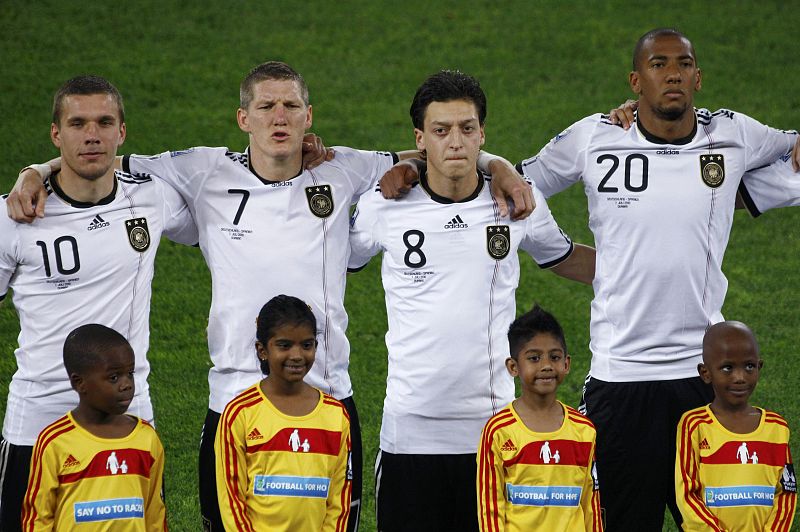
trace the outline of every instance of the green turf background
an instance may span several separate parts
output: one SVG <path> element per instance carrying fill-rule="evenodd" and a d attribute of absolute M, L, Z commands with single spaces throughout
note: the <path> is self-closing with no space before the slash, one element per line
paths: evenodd
<path fill-rule="evenodd" d="M 781 128 L 800 128 L 798 19 L 800 5 L 793 1 L 731 2 L 557 2 L 553 1 L 263 2 L 239 1 L 186 3 L 173 1 L 89 2 L 0 0 L 0 192 L 9 190 L 20 166 L 56 155 L 48 136 L 52 93 L 67 78 L 84 72 L 107 76 L 126 98 L 128 138 L 122 152 L 151 153 L 197 145 L 225 145 L 241 151 L 247 140 L 234 123 L 239 81 L 253 65 L 269 59 L 284 59 L 304 74 L 310 87 L 315 131 L 330 145 L 396 150 L 411 147 L 413 138 L 407 109 L 416 86 L 429 74 L 441 68 L 458 68 L 479 78 L 489 98 L 486 148 L 515 160 L 534 154 L 545 142 L 569 124 L 590 113 L 608 110 L 630 96 L 627 82 L 632 48 L 639 35 L 656 26 L 676 26 L 693 38 L 705 84 L 695 103 L 700 107 L 734 109 Z M 205 326 L 209 300 L 209 276 L 199 251 L 163 243 L 158 256 L 152 307 L 151 381 L 160 432 L 167 451 L 166 488 L 171 529 L 188 532 L 199 529 L 196 489 L 196 449 L 207 402 Z M 759 338 L 766 366 L 753 402 L 781 412 L 797 430 L 799 421 L 797 336 L 800 281 L 797 275 L 799 210 L 787 209 L 754 219 L 737 212 L 725 265 L 730 284 L 724 315 L 751 324 Z M 385 315 L 376 259 L 368 269 L 348 281 L 347 306 L 351 317 L 352 375 L 364 433 L 366 483 L 362 531 L 374 529 L 370 467 L 376 451 L 385 378 Z M 590 290 L 539 271 L 525 257 L 517 300 L 521 311 L 536 300 L 556 314 L 565 326 L 573 357 L 573 372 L 563 386 L 562 399 L 576 405 L 587 366 Z M 560 224 L 577 241 L 591 243 L 583 192 L 574 186 L 549 202 Z M 13 356 L 18 328 L 12 304 L 0 304 L 0 409 L 4 409 L 8 381 L 15 368 Z M 800 452 L 795 436 L 794 456 Z"/>

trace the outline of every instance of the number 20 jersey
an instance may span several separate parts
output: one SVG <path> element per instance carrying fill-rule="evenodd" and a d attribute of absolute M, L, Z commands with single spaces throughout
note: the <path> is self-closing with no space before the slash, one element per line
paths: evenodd
<path fill-rule="evenodd" d="M 128 412 L 147 421 L 153 418 L 147 379 L 150 369 L 146 357 L 149 344 L 149 310 L 155 255 L 162 234 L 180 243 L 193 244 L 197 242 L 197 230 L 185 203 L 174 190 L 153 178 L 117 172 L 113 193 L 96 204 L 81 203 L 67 197 L 55 182 L 47 181 L 46 216 L 29 224 L 18 224 L 4 216 L 0 217 L 0 294 L 5 294 L 9 287 L 13 289 L 13 301 L 20 319 L 19 346 L 16 350 L 17 370 L 12 377 L 3 427 L 3 437 L 12 444 L 32 446 L 41 430 L 77 405 L 79 395 L 71 388 L 63 362 L 63 344 L 69 332 L 83 324 L 98 323 L 111 327 L 129 340 L 135 355 L 135 395 Z M 6 208 L 3 200 L 0 209 Z"/>
<path fill-rule="evenodd" d="M 184 197 L 198 225 L 200 247 L 210 271 L 212 280 L 212 297 L 208 329 L 208 345 L 213 366 L 209 373 L 210 409 L 221 413 L 228 402 L 262 377 L 255 351 L 255 321 L 260 309 L 269 299 L 280 294 L 294 295 L 310 305 L 317 319 L 318 343 L 315 362 L 306 378 L 307 382 L 340 400 L 353 395 L 348 373 L 349 344 L 345 335 L 347 315 L 343 305 L 347 263 L 349 209 L 354 200 L 370 188 L 395 162 L 395 154 L 336 147 L 334 159 L 287 181 L 271 182 L 260 177 L 250 168 L 248 153 L 236 153 L 223 148 L 198 147 L 182 151 L 165 153 L 151 157 L 132 156 L 124 158 L 124 165 L 138 172 L 152 172 L 168 182 Z"/>
<path fill-rule="evenodd" d="M 536 156 L 519 164 L 518 169 L 548 197 L 581 180 L 588 200 L 589 225 L 595 237 L 597 260 L 591 316 L 592 377 L 614 382 L 678 379 L 695 376 L 705 328 L 723 319 L 721 310 L 728 284 L 721 267 L 730 232 L 737 192 L 745 172 L 774 162 L 791 149 L 797 135 L 769 128 L 749 117 L 723 109 L 714 113 L 698 108 L 695 132 L 686 138 L 668 144 L 645 131 L 638 123 L 626 131 L 597 114 L 581 120 L 555 137 Z"/>

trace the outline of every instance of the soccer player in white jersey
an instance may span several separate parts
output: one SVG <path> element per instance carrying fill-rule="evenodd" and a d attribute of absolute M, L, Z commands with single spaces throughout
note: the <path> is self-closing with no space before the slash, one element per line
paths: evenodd
<path fill-rule="evenodd" d="M 417 151 L 394 153 L 364 151 L 336 146 L 336 158 L 308 171 L 302 168 L 302 137 L 313 121 L 307 86 L 301 75 L 283 62 L 268 62 L 253 68 L 241 84 L 238 126 L 249 135 L 249 148 L 242 154 L 223 148 L 200 147 L 148 157 L 132 156 L 123 158 L 123 168 L 136 172 L 154 173 L 179 191 L 187 203 L 199 226 L 200 246 L 212 276 L 212 301 L 208 326 L 209 350 L 214 365 L 209 373 L 210 400 L 201 440 L 199 467 L 200 504 L 206 530 L 223 530 L 217 500 L 213 445 L 220 414 L 231 399 L 262 378 L 253 354 L 254 334 L 252 324 L 263 302 L 281 293 L 294 293 L 311 305 L 320 326 L 316 362 L 306 378 L 307 382 L 346 404 L 351 423 L 353 484 L 349 531 L 355 530 L 359 520 L 362 464 L 360 428 L 348 372 L 349 344 L 345 335 L 347 317 L 343 304 L 346 267 L 349 208 L 399 158 L 417 156 Z M 509 195 L 521 179 L 507 180 Z"/>
<path fill-rule="evenodd" d="M 589 202 L 589 225 L 595 236 L 598 257 L 591 316 L 591 367 L 584 391 L 584 410 L 597 428 L 598 472 L 605 489 L 602 502 L 609 530 L 661 531 L 666 503 L 678 524 L 681 518 L 675 506 L 673 484 L 676 425 L 683 412 L 710 402 L 712 391 L 696 375 L 705 328 L 723 319 L 721 310 L 728 284 L 721 268 L 739 190 L 745 196 L 752 178 L 742 175 L 787 155 L 796 139 L 796 133 L 772 129 L 744 115 L 724 109 L 716 112 L 693 108 L 693 94 L 701 88 L 701 74 L 691 42 L 675 29 L 657 29 L 642 35 L 635 48 L 629 84 L 640 100 L 635 125 L 626 131 L 599 114 L 585 118 L 556 136 L 537 156 L 522 162 L 517 168 L 549 197 L 581 179 Z M 492 161 L 492 171 L 501 170 L 505 163 Z M 765 199 L 770 207 L 781 203 L 774 199 Z M 756 196 L 764 198 L 762 180 Z"/>
<path fill-rule="evenodd" d="M 116 329 L 128 339 L 135 353 L 136 391 L 129 413 L 148 421 L 154 419 L 147 381 L 149 366 L 146 357 L 149 340 L 149 308 L 155 254 L 162 234 L 185 244 L 197 243 L 197 232 L 189 212 L 179 194 L 156 180 L 114 171 L 115 152 L 125 139 L 124 111 L 120 94 L 106 79 L 83 75 L 64 83 L 54 98 L 51 138 L 64 159 L 61 171 L 47 180 L 47 217 L 29 225 L 17 224 L 5 217 L 0 218 L 0 300 L 11 287 L 20 322 L 19 346 L 15 352 L 18 368 L 10 382 L 0 452 L 0 530 L 20 531 L 20 513 L 29 471 L 32 448 L 40 431 L 78 404 L 78 395 L 72 390 L 62 359 L 62 347 L 68 332 L 91 321 Z"/>
<path fill-rule="evenodd" d="M 594 249 L 572 243 L 558 228 L 542 195 L 534 189 L 536 208 L 530 218 L 516 222 L 502 220 L 486 178 L 477 172 L 476 161 L 483 142 L 487 100 L 476 79 L 459 72 L 443 71 L 428 78 L 416 92 L 411 108 L 417 147 L 427 155 L 427 172 L 402 201 L 384 200 L 378 188 L 362 197 L 351 224 L 351 269 L 363 268 L 373 255 L 383 251 L 382 272 L 389 326 L 386 338 L 389 366 L 376 474 L 378 525 L 380 531 L 408 531 L 477 530 L 475 481 L 477 444 L 485 422 L 514 398 L 514 384 L 504 365 L 508 355 L 507 330 L 515 315 L 515 291 L 519 277 L 518 248 L 527 251 L 542 268 L 548 268 L 565 277 L 590 283 L 594 273 Z"/>

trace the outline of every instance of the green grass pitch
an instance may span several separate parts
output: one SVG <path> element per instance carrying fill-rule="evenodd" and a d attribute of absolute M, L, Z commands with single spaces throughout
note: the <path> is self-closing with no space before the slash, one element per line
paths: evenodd
<path fill-rule="evenodd" d="M 244 148 L 247 140 L 234 123 L 239 83 L 251 66 L 269 59 L 283 59 L 303 73 L 310 87 L 315 120 L 313 129 L 328 143 L 368 149 L 400 150 L 412 146 L 413 136 L 407 110 L 415 88 L 429 74 L 441 68 L 458 68 L 479 78 L 489 98 L 486 148 L 515 161 L 535 153 L 547 140 L 580 117 L 611 108 L 630 96 L 627 84 L 632 48 L 639 35 L 656 26 L 675 26 L 687 33 L 695 45 L 705 84 L 695 103 L 713 110 L 724 106 L 784 129 L 800 128 L 797 5 L 776 0 L 758 2 L 595 2 L 517 1 L 301 2 L 214 1 L 190 3 L 171 0 L 100 3 L 4 0 L 0 9 L 0 147 L 0 191 L 7 192 L 21 167 L 57 154 L 48 137 L 52 94 L 63 80 L 83 72 L 108 76 L 126 99 L 128 138 L 122 153 L 151 153 L 200 145 Z M 166 492 L 171 529 L 190 532 L 200 528 L 196 490 L 196 453 L 207 402 L 208 357 L 204 332 L 210 296 L 209 276 L 199 251 L 163 242 L 158 256 L 152 303 L 151 385 L 160 433 L 167 451 Z M 753 402 L 781 412 L 796 430 L 800 429 L 798 347 L 800 289 L 798 249 L 800 210 L 782 209 L 753 220 L 741 212 L 736 215 L 725 264 L 730 286 L 724 315 L 750 324 L 759 338 L 766 366 Z M 365 453 L 365 504 L 361 530 L 375 530 L 371 466 L 376 453 L 386 369 L 384 302 L 376 259 L 366 270 L 348 279 L 347 306 L 350 313 L 351 371 L 363 426 Z M 540 271 L 525 256 L 517 299 L 519 312 L 538 301 L 562 319 L 572 351 L 573 371 L 561 390 L 562 400 L 577 405 L 588 362 L 588 325 L 591 290 Z M 591 243 L 584 194 L 575 186 L 549 202 L 559 223 L 576 241 Z M 8 383 L 15 368 L 13 353 L 18 332 L 17 318 L 9 297 L 0 307 L 0 410 L 4 410 Z M 796 457 L 800 451 L 795 435 L 792 448 Z"/>

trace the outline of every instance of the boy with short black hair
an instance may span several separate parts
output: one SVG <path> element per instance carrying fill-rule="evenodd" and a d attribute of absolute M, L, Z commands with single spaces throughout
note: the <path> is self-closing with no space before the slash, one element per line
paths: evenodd
<path fill-rule="evenodd" d="M 64 344 L 64 363 L 72 388 L 80 395 L 78 407 L 45 428 L 38 437 L 31 461 L 31 471 L 22 511 L 23 530 L 73 530 L 80 525 L 100 527 L 113 525 L 115 530 L 142 531 L 166 530 L 166 516 L 162 493 L 164 458 L 163 447 L 153 427 L 143 420 L 125 413 L 133 399 L 135 358 L 131 346 L 123 336 L 111 328 L 97 324 L 79 326 L 68 335 Z"/>
<path fill-rule="evenodd" d="M 508 332 L 511 356 L 505 361 L 509 374 L 520 379 L 522 395 L 489 420 L 482 434 L 478 459 L 478 514 L 482 531 L 554 530 L 602 530 L 598 483 L 594 461 L 596 432 L 593 424 L 576 410 L 561 403 L 556 397 L 557 388 L 569 372 L 570 360 L 563 331 L 557 320 L 536 304 L 532 310 L 516 319 L 511 325 Z"/>
<path fill-rule="evenodd" d="M 756 386 L 763 363 L 753 332 L 743 322 L 727 321 L 710 326 L 703 338 L 703 363 L 698 364 L 698 371 L 703 381 L 711 385 L 714 391 L 714 400 L 708 405 L 685 412 L 678 426 L 675 477 L 677 503 L 683 517 L 683 531 L 733 531 L 790 530 L 797 501 L 796 481 L 789 448 L 790 431 L 786 422 L 779 414 L 749 405 L 749 398 Z"/>

